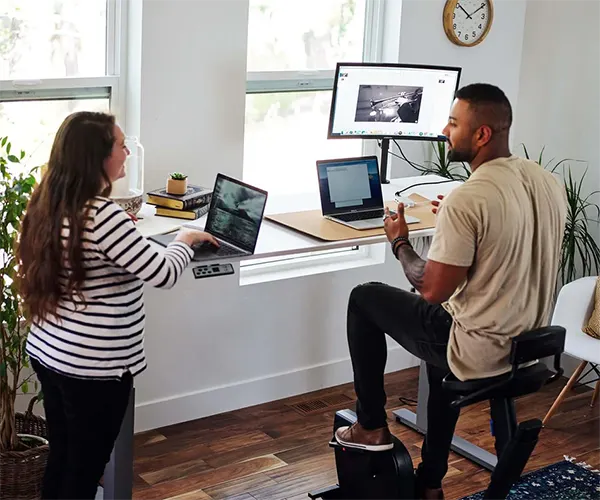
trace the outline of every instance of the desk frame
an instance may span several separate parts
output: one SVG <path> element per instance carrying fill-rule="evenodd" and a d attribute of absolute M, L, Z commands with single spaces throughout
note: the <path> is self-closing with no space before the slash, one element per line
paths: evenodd
<path fill-rule="evenodd" d="M 416 413 L 406 409 L 397 410 L 393 412 L 397 421 L 424 435 L 427 428 L 427 404 L 429 393 L 426 366 L 425 362 L 421 361 L 419 375 L 419 379 L 417 403 L 417 409 Z M 458 454 L 472 461 L 490 471 L 493 471 L 497 463 L 497 457 L 493 454 L 483 449 L 456 435 L 454 435 L 451 445 L 451 449 Z"/>
<path fill-rule="evenodd" d="M 133 449 L 135 397 L 135 387 L 132 387 L 128 404 L 122 425 L 111 454 L 110 460 L 105 469 L 104 476 L 103 485 L 100 489 L 95 499 L 114 500 L 131 500 L 133 495 Z"/>

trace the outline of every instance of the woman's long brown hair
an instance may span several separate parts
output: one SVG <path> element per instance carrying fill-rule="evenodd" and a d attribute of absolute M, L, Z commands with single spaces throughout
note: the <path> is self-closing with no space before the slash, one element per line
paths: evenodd
<path fill-rule="evenodd" d="M 54 315 L 60 298 L 80 295 L 81 284 L 85 276 L 82 244 L 83 230 L 88 211 L 86 207 L 93 197 L 100 195 L 106 196 L 110 194 L 111 183 L 105 171 L 105 160 L 110 157 L 115 139 L 115 118 L 110 114 L 91 112 L 76 112 L 67 117 L 58 130 L 51 150 L 47 171 L 31 196 L 22 224 L 20 239 L 17 249 L 18 269 L 17 276 L 19 292 L 24 302 L 26 317 L 33 321 L 43 320 L 49 315 Z M 63 224 L 69 226 L 69 238 L 61 238 Z"/>

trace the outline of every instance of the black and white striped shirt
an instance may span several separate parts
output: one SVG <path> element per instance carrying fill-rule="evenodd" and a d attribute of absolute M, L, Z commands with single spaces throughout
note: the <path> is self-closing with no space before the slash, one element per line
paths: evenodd
<path fill-rule="evenodd" d="M 126 370 L 136 375 L 146 368 L 144 345 L 144 330 L 145 316 L 143 292 L 144 283 L 154 287 L 167 289 L 173 287 L 193 256 L 193 250 L 182 242 L 173 242 L 165 249 L 156 249 L 141 235 L 128 215 L 121 207 L 109 199 L 97 197 L 90 202 L 90 210 L 82 237 L 83 261 L 86 272 L 81 289 L 83 301 L 76 295 L 71 299 L 65 295 L 60 301 L 56 314 L 32 325 L 27 342 L 27 353 L 47 367 L 63 374 L 79 377 L 99 379 L 120 377 Z M 65 266 L 60 276 L 61 284 L 65 284 L 69 269 Z M 69 236 L 69 226 L 64 224 L 62 234 L 63 242 Z"/>

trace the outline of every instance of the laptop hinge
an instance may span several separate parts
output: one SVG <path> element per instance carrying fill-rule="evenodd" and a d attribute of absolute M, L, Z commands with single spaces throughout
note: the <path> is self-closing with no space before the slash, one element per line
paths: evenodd
<path fill-rule="evenodd" d="M 249 250 L 245 249 L 242 248 L 218 237 L 214 237 L 221 243 L 224 243 L 231 247 L 232 247 L 237 250 L 243 252 L 250 254 L 252 253 Z"/>
<path fill-rule="evenodd" d="M 373 212 L 379 212 L 384 210 L 384 208 L 372 208 L 374 209 L 369 209 L 361 210 L 346 212 L 339 212 L 335 214 L 331 214 L 331 216 L 343 215 L 350 214 L 364 213 Z"/>

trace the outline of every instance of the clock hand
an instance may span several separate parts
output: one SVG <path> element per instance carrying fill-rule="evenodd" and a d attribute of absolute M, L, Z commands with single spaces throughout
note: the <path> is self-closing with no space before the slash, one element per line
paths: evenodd
<path fill-rule="evenodd" d="M 481 6 L 473 12 L 472 11 L 471 16 L 483 8 L 484 7 L 483 5 Z"/>
<path fill-rule="evenodd" d="M 459 4 L 456 5 L 466 14 L 467 18 L 468 19 L 472 19 L 468 12 Z"/>

